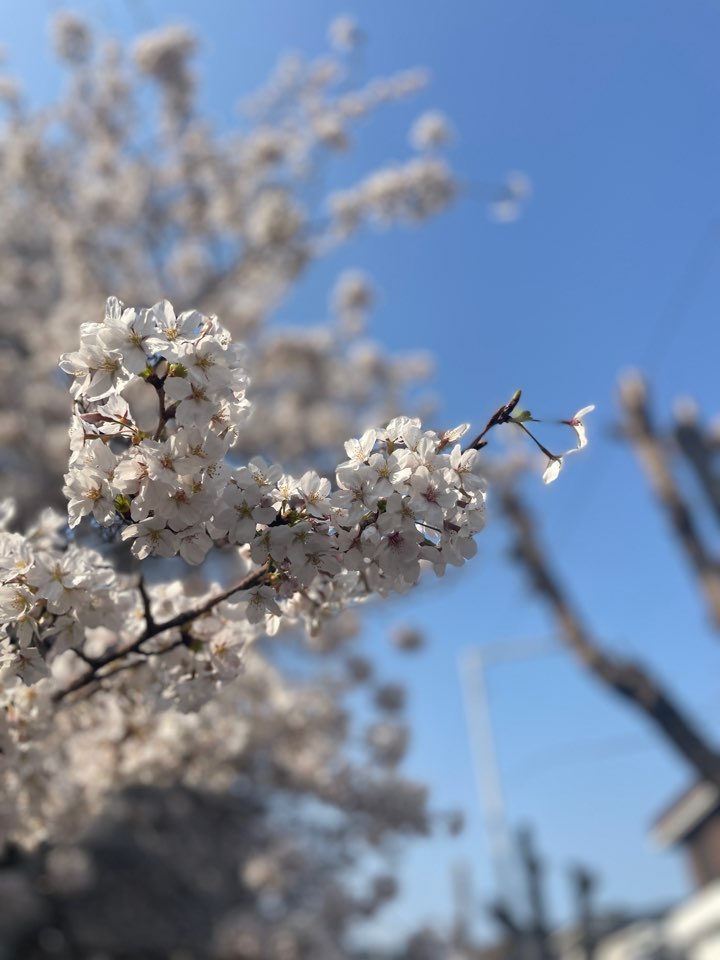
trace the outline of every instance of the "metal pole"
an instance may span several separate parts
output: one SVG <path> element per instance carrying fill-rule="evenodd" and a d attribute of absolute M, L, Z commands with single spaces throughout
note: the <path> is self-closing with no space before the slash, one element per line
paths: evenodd
<path fill-rule="evenodd" d="M 461 652 L 460 663 L 464 706 L 473 760 L 474 773 L 481 806 L 484 811 L 496 888 L 500 896 L 513 902 L 514 885 L 511 857 L 512 844 L 506 822 L 504 800 L 488 701 L 484 662 L 482 652 L 477 648 Z"/>
<path fill-rule="evenodd" d="M 485 821 L 498 896 L 514 903 L 519 891 L 515 867 L 514 847 L 505 816 L 505 805 L 489 704 L 486 671 L 491 664 L 545 656 L 562 651 L 556 640 L 529 638 L 498 642 L 461 651 L 459 661 L 465 714 L 478 794 Z"/>

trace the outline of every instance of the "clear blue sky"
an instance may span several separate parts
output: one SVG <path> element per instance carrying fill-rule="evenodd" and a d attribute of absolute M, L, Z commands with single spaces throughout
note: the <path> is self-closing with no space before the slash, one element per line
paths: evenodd
<path fill-rule="evenodd" d="M 237 97 L 262 83 L 281 51 L 323 52 L 328 20 L 341 11 L 358 16 L 368 36 L 364 70 L 370 75 L 421 64 L 431 69 L 434 84 L 411 104 L 387 110 L 365 129 L 361 148 L 337 174 L 343 182 L 372 162 L 403 158 L 407 128 L 422 108 L 439 107 L 449 115 L 458 133 L 450 160 L 468 183 L 498 181 L 511 168 L 528 172 L 535 192 L 523 218 L 512 226 L 493 225 L 472 193 L 424 229 L 368 235 L 310 272 L 278 318 L 316 321 L 325 311 L 327 293 L 339 269 L 357 265 L 372 274 L 381 293 L 372 331 L 390 349 L 426 348 L 437 358 L 438 423 L 478 422 L 520 386 L 534 412 L 563 417 L 594 401 L 590 446 L 551 487 L 530 486 L 556 561 L 597 634 L 617 650 L 644 658 L 712 733 L 720 735 L 720 645 L 708 629 L 704 607 L 628 450 L 613 437 L 617 375 L 632 366 L 650 374 L 658 407 L 667 415 L 675 398 L 692 394 L 709 415 L 717 412 L 720 240 L 670 312 L 720 210 L 718 99 L 720 8 L 713 0 L 453 0 L 366 0 L 343 5 L 340 0 L 85 0 L 76 4 L 100 27 L 124 35 L 177 18 L 197 27 L 204 41 L 200 62 L 206 103 L 220 124 L 228 120 Z M 555 656 L 495 666 L 488 676 L 509 821 L 532 823 L 550 860 L 552 905 L 556 918 L 568 914 L 565 867 L 580 860 L 600 872 L 602 903 L 647 905 L 680 897 L 688 888 L 679 858 L 654 850 L 646 837 L 650 820 L 686 782 L 687 772 L 640 719 L 599 690 L 568 658 Z M 419 843 L 407 857 L 404 895 L 375 931 L 381 937 L 424 919 L 449 919 L 451 863 L 461 858 L 472 863 L 479 896 L 492 894 L 488 847 L 477 802 L 458 677 L 458 652 L 471 645 L 552 635 L 552 624 L 527 592 L 520 573 L 502 562 L 502 536 L 493 532 L 480 542 L 481 558 L 447 583 L 416 593 L 411 604 L 379 607 L 371 617 L 368 641 L 390 673 L 409 683 L 415 740 L 407 769 L 432 784 L 436 806 L 461 806 L 470 820 L 463 838 Z M 37 99 L 48 97 L 57 76 L 46 60 L 45 17 L 61 5 L 27 0 L 0 6 L 0 33 L 16 70 Z M 424 657 L 401 659 L 389 651 L 385 628 L 408 611 L 431 639 Z"/>

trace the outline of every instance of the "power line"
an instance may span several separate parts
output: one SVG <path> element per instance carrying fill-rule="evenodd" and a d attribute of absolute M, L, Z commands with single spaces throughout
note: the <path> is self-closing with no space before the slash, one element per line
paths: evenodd
<path fill-rule="evenodd" d="M 649 333 L 645 364 L 649 370 L 659 365 L 672 341 L 678 325 L 713 264 L 717 249 L 720 244 L 720 217 L 716 216 L 709 220 L 693 248 L 678 281 L 667 302 L 665 309 L 661 312 Z"/>

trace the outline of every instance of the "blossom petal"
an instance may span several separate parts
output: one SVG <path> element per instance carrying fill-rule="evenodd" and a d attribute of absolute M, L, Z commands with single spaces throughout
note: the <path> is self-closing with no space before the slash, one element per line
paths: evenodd
<path fill-rule="evenodd" d="M 557 479 L 563 464 L 563 457 L 559 457 L 549 461 L 543 475 L 543 480 L 546 485 Z"/>

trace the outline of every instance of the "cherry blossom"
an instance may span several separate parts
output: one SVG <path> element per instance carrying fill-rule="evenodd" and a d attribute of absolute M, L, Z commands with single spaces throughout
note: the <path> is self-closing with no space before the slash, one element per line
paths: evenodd
<path fill-rule="evenodd" d="M 360 892 L 339 881 L 361 847 L 377 858 L 398 833 L 426 834 L 433 822 L 425 787 L 406 778 L 398 768 L 409 742 L 400 685 L 383 683 L 367 659 L 353 651 L 361 603 L 411 590 L 430 571 L 439 576 L 475 556 L 488 498 L 481 445 L 462 446 L 468 424 L 435 432 L 417 418 L 398 416 L 407 388 L 428 374 L 426 357 L 392 357 L 361 334 L 373 299 L 370 280 L 354 270 L 336 287 L 331 322 L 312 328 L 274 329 L 265 324 L 304 269 L 365 226 L 418 222 L 442 211 L 458 193 L 456 176 L 437 151 L 450 128 L 431 115 L 415 126 L 414 141 L 423 154 L 363 173 L 314 205 L 308 200 L 307 181 L 352 142 L 359 117 L 422 88 L 426 74 L 414 69 L 355 88 L 339 59 L 285 60 L 270 83 L 247 105 L 251 126 L 217 137 L 198 115 L 192 58 L 196 38 L 182 26 L 155 31 L 137 41 L 131 67 L 116 44 L 100 44 L 80 18 L 63 14 L 54 41 L 68 69 L 68 93 L 41 114 L 16 107 L 4 139 L 1 302 L 9 346 L 0 383 L 6 401 L 3 440 L 16 455 L 9 475 L 26 522 L 34 504 L 54 496 L 45 466 L 64 467 L 65 513 L 50 511 L 11 533 L 12 505 L 0 501 L 0 835 L 30 852 L 36 874 L 77 888 L 86 897 L 87 864 L 97 832 L 143 829 L 112 813 L 116 802 L 142 817 L 147 803 L 167 826 L 179 809 L 191 810 L 177 841 L 182 850 L 193 827 L 208 837 L 223 799 L 242 809 L 239 843 L 224 843 L 216 858 L 231 878 L 243 878 L 243 898 L 216 921 L 211 949 L 226 957 L 248 942 L 257 956 L 336 957 L 348 924 L 371 914 L 396 892 L 393 878 L 382 872 Z M 291 643 L 342 667 L 322 677 L 288 678 L 273 659 Z M 314 805 L 338 819 L 323 860 L 293 820 Z M 367 684 L 372 715 L 360 732 L 343 697 Z M 332 44 L 349 52 L 362 35 L 347 17 L 332 29 Z M 148 81 L 161 92 L 158 117 L 136 122 Z M 293 817 L 283 824 L 264 810 L 268 796 L 287 799 Z M 269 893 L 283 919 L 267 923 L 257 905 Z M 568 422 L 583 447 L 585 408 Z M 396 642 L 406 650 L 419 646 L 418 633 L 405 630 Z M 136 306 L 108 297 L 112 290 L 135 290 Z M 523 188 L 517 182 L 506 189 L 515 214 Z M 72 408 L 67 453 L 67 378 Z M 508 404 L 493 425 L 512 422 Z M 59 352 L 62 377 L 49 375 Z"/>
<path fill-rule="evenodd" d="M 588 405 L 576 413 L 573 417 L 566 421 L 562 421 L 574 429 L 577 436 L 577 449 L 583 449 L 587 444 L 586 429 L 583 420 L 584 417 L 595 409 L 595 405 Z"/>

